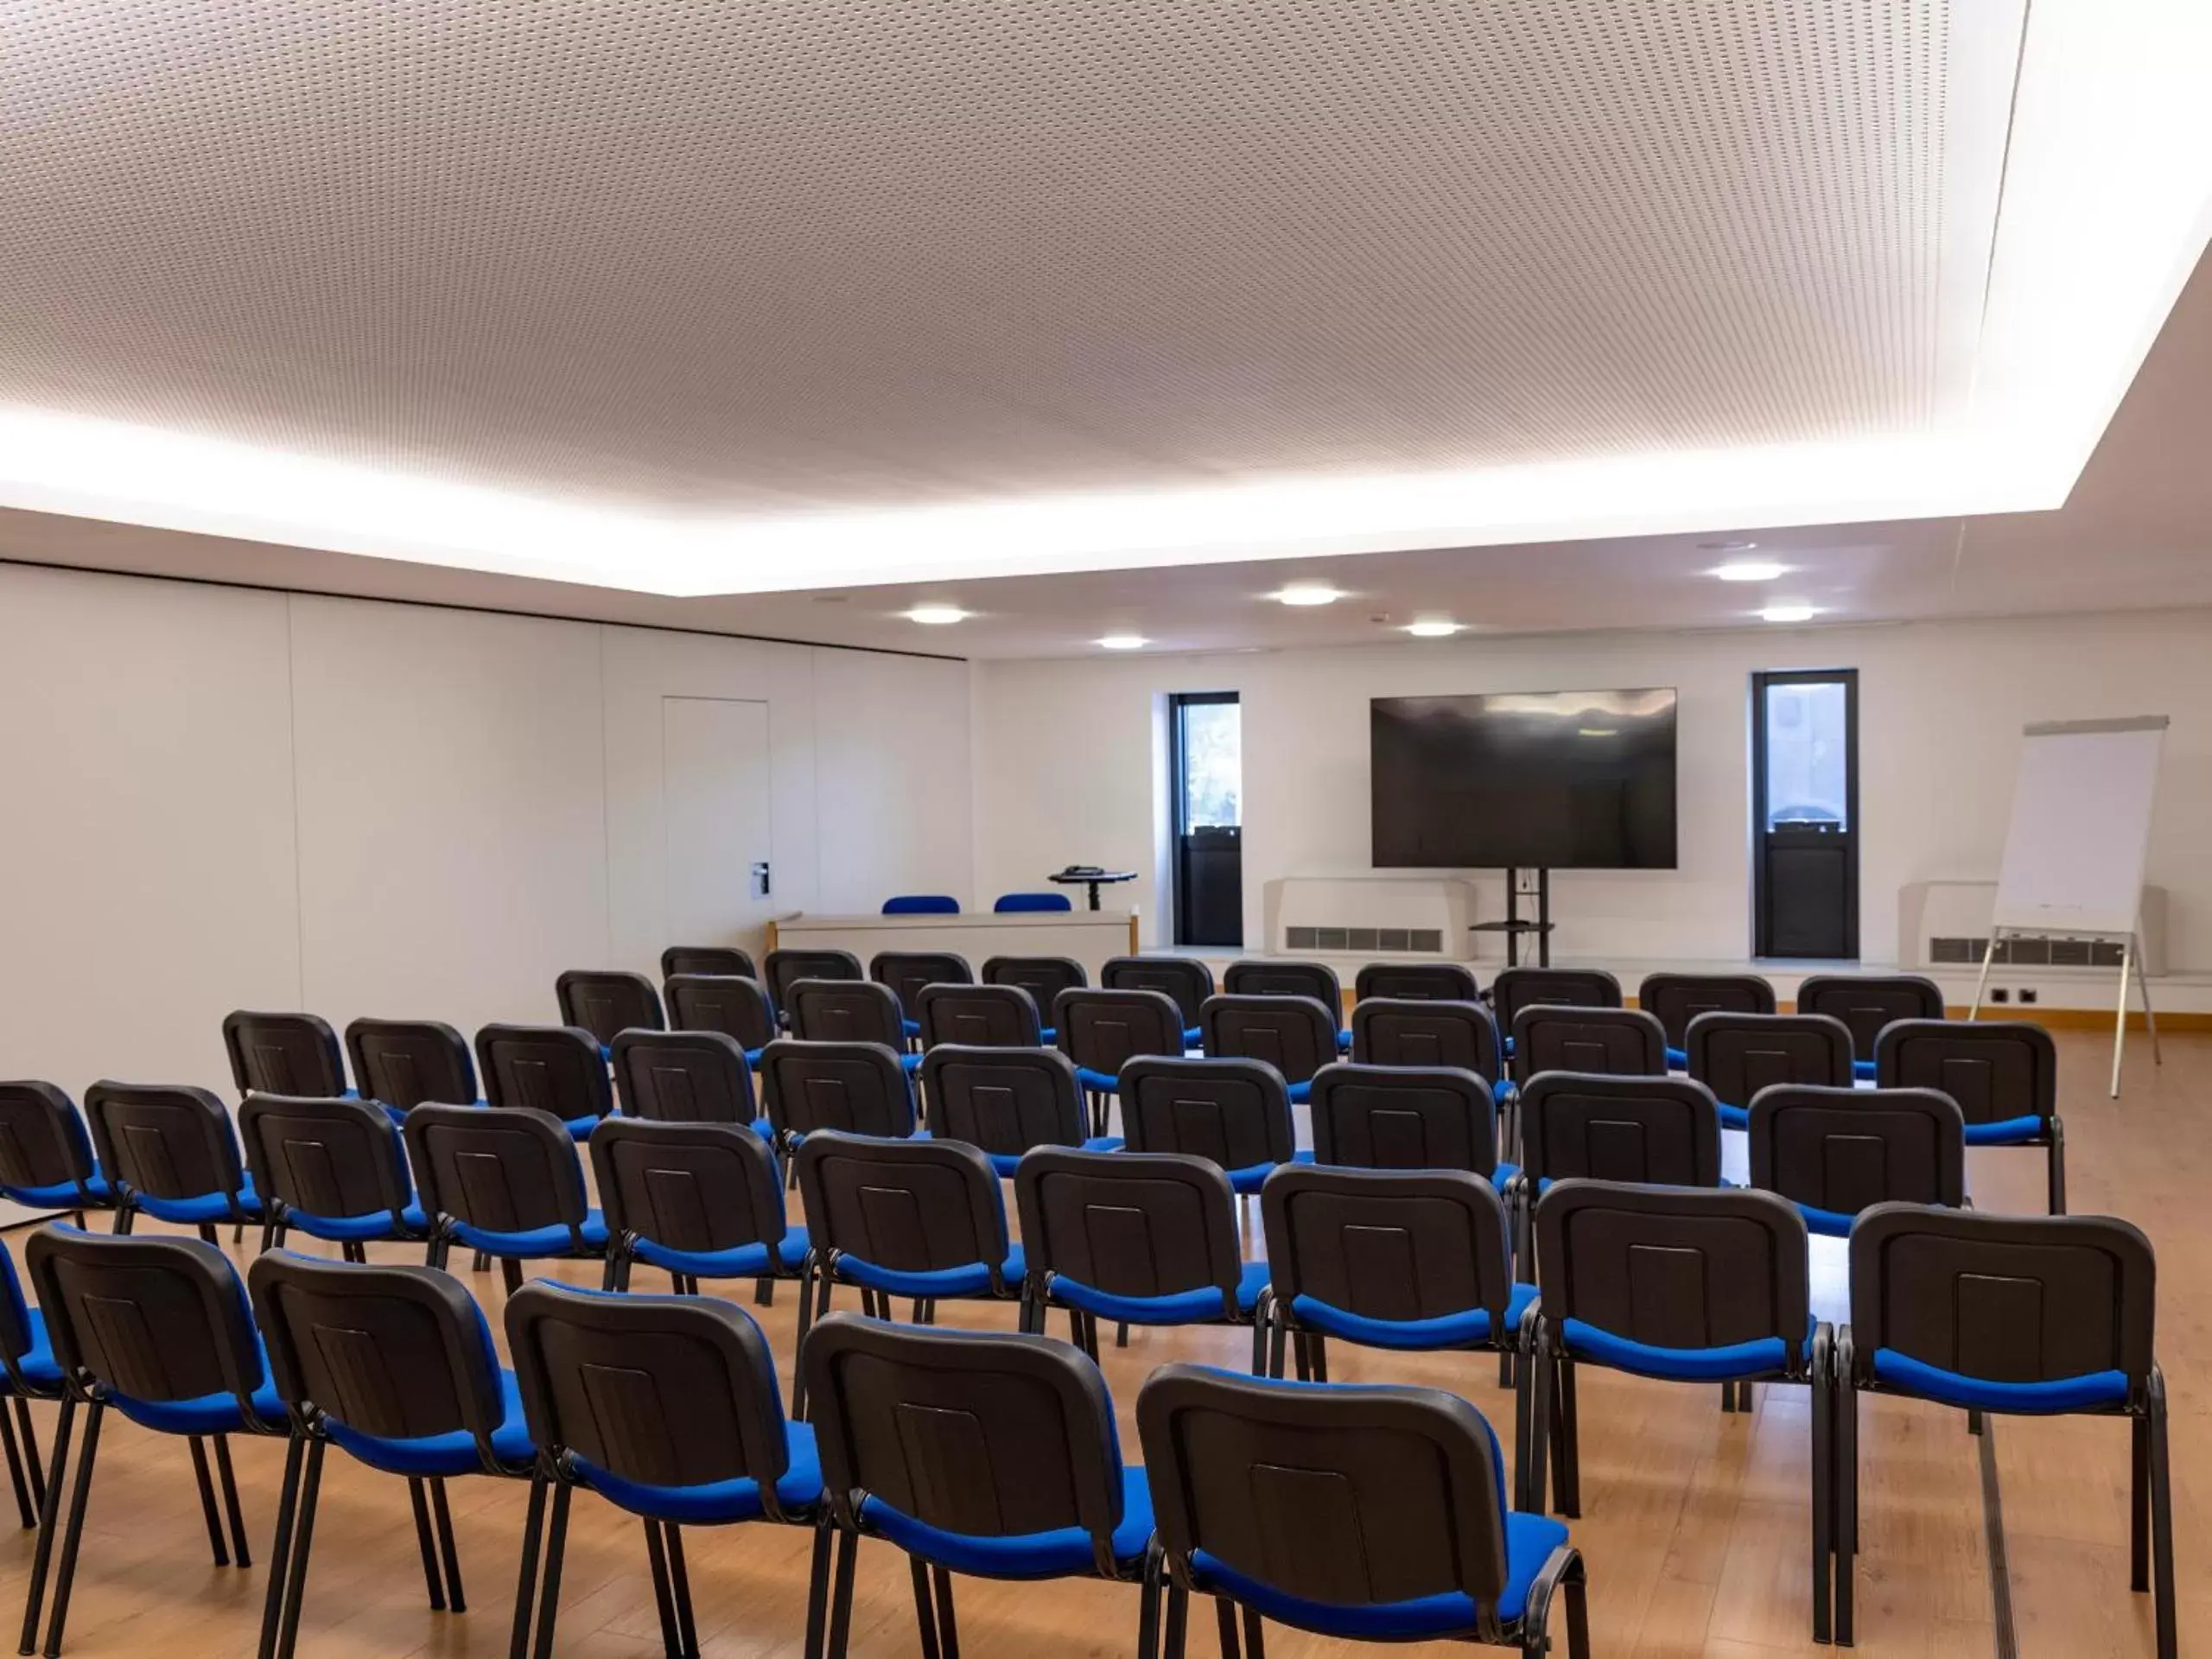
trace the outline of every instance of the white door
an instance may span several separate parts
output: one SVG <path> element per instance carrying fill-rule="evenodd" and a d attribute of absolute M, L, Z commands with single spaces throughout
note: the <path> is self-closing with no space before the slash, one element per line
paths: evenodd
<path fill-rule="evenodd" d="M 770 762 L 768 705 L 765 701 L 671 696 L 663 698 L 666 940 L 684 944 L 734 944 L 759 931 L 776 909 L 771 867 L 768 893 L 760 893 L 753 872 L 771 860 Z"/>

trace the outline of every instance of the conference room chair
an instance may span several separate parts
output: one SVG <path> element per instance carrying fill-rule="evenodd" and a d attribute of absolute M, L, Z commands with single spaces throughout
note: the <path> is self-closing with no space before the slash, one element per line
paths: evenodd
<path fill-rule="evenodd" d="M 538 1456 L 527 1428 L 515 1377 L 499 1364 L 485 1314 L 466 1288 L 446 1274 L 423 1267 L 350 1265 L 275 1250 L 255 1260 L 246 1279 L 274 1389 L 289 1418 L 289 1436 L 264 1609 L 261 1652 L 293 1659 L 303 1607 L 326 1452 L 332 1445 L 370 1469 L 406 1480 L 429 1607 L 434 1611 L 465 1612 L 467 1605 L 445 1483 L 472 1475 L 529 1478 Z"/>
<path fill-rule="evenodd" d="M 1062 990 L 1051 1002 L 1056 1046 L 1077 1068 L 1077 1077 L 1091 1103 L 1091 1134 L 1103 1135 L 1108 1130 L 1112 1101 L 1119 1095 L 1121 1070 L 1128 1060 L 1141 1057 L 1181 1058 L 1188 1047 L 1181 1010 L 1171 996 L 1155 990 L 1071 988 Z"/>
<path fill-rule="evenodd" d="M 1314 1154 L 1297 1150 L 1290 1088 L 1281 1071 L 1267 1060 L 1209 1054 L 1202 1058 L 1137 1057 L 1126 1063 L 1120 1076 L 1122 1126 L 1127 1152 L 1179 1154 L 1205 1159 L 1222 1168 L 1238 1197 L 1256 1196 L 1268 1176 L 1282 1164 L 1313 1161 Z"/>
<path fill-rule="evenodd" d="M 1026 989 L 1015 985 L 935 984 L 924 988 L 917 998 L 918 1034 L 925 1052 L 943 1044 L 1011 1048 L 1034 1048 L 1053 1040 L 1054 1034 L 1043 1026 L 1035 999 Z"/>
<path fill-rule="evenodd" d="M 493 1111 L 425 1103 L 410 1113 L 402 1132 L 430 1228 L 425 1265 L 443 1269 L 454 1243 L 499 1261 L 505 1288 L 511 1293 L 521 1285 L 523 1262 L 550 1259 L 601 1259 L 609 1242 L 601 1212 L 588 1205 L 577 1146 L 566 1126 L 550 1113 L 524 1106 Z"/>
<path fill-rule="evenodd" d="M 1971 1428 L 1984 1413 L 2025 1416 L 2102 1415 L 2125 1418 L 2131 1427 L 2130 1589 L 2152 1592 L 2157 1653 L 2169 1659 L 2177 1651 L 2166 1387 L 2155 1355 L 2156 1265 L 2150 1241 L 2127 1221 L 2101 1217 L 2004 1217 L 1897 1204 L 1880 1205 L 1861 1215 L 1850 1236 L 1850 1322 L 1836 1337 L 1836 1640 L 1852 1642 L 1859 1521 L 1857 1397 L 1865 1392 L 1917 1399 L 1967 1411 Z M 2127 1623 L 2120 1608 L 2107 1608 L 2108 1624 Z"/>
<path fill-rule="evenodd" d="M 1492 1014 L 1478 1001 L 1376 997 L 1356 1003 L 1352 1016 L 1351 1062 L 1361 1065 L 1453 1068 L 1474 1072 L 1483 1078 L 1502 1106 L 1510 1094 L 1503 1064 L 1503 1046 Z"/>
<path fill-rule="evenodd" d="M 1107 988 L 1155 990 L 1173 997 L 1182 1014 L 1187 1043 L 1198 1043 L 1199 1015 L 1205 1001 L 1217 993 L 1212 969 L 1204 962 L 1195 957 L 1165 956 L 1124 956 L 1109 959 L 1103 966 L 1099 982 Z"/>
<path fill-rule="evenodd" d="M 207 1090 L 182 1085 L 144 1085 L 99 1081 L 86 1090 L 85 1106 L 98 1167 L 105 1172 L 116 1196 L 114 1232 L 128 1236 L 141 1212 L 168 1223 L 195 1227 L 202 1239 L 213 1243 L 217 1223 L 228 1222 L 237 1228 L 264 1219 L 263 1204 L 244 1165 L 232 1118 L 219 1099 Z"/>
<path fill-rule="evenodd" d="M 658 1122 L 744 1124 L 766 1139 L 773 1131 L 757 1100 L 752 1068 L 746 1052 L 734 1037 L 712 1030 L 652 1031 L 632 1029 L 619 1034 L 613 1046 L 611 1070 L 620 1110 L 630 1118 Z M 594 1133 L 607 1119 L 601 1118 L 587 1133 Z"/>
<path fill-rule="evenodd" d="M 775 1008 L 762 982 L 752 976 L 685 975 L 671 977 L 667 983 L 668 1008 L 673 1029 L 680 1031 L 713 1031 L 736 1039 L 750 1065 L 758 1065 L 761 1051 L 779 1034 Z"/>
<path fill-rule="evenodd" d="M 976 976 L 965 957 L 950 952 L 878 952 L 869 962 L 868 978 L 890 988 L 897 1001 L 905 1023 L 905 1035 L 911 1039 L 920 1036 L 918 996 L 923 988 L 936 984 L 972 985 Z"/>
<path fill-rule="evenodd" d="M 30 1401 L 57 1402 L 63 1397 L 65 1379 L 54 1357 L 43 1313 L 26 1302 L 12 1255 L 0 1248 L 0 1446 L 4 1446 L 10 1482 L 23 1529 L 37 1528 L 45 1499 L 45 1474 L 29 1407 Z"/>
<path fill-rule="evenodd" d="M 1471 970 L 1458 963 L 1415 962 L 1370 963 L 1360 968 L 1355 980 L 1355 1003 L 1372 998 L 1407 1001 L 1476 1001 L 1479 995 L 1476 976 Z"/>
<path fill-rule="evenodd" d="M 760 1070 L 764 1103 L 776 1147 L 787 1171 L 793 1170 L 793 1158 L 810 1135 L 825 1130 L 893 1139 L 906 1139 L 920 1133 L 912 1077 L 897 1050 L 880 1043 L 818 1042 L 780 1038 L 764 1052 Z"/>
<path fill-rule="evenodd" d="M 1073 1342 L 1092 1360 L 1098 1358 L 1096 1321 L 1103 1317 L 1121 1327 L 1221 1325 L 1251 1328 L 1254 1373 L 1264 1363 L 1264 1328 L 1257 1314 L 1270 1276 L 1268 1262 L 1243 1260 L 1236 1195 L 1220 1165 L 1207 1158 L 1170 1154 L 1050 1149 L 1036 1150 L 1021 1160 L 1014 1180 L 1027 1273 L 1022 1328 L 1042 1334 L 1051 1307 L 1067 1312 Z"/>
<path fill-rule="evenodd" d="M 382 1105 L 397 1122 L 421 1103 L 468 1106 L 481 1101 L 474 1066 L 467 1040 L 453 1027 L 438 1021 L 359 1018 L 348 1024 L 344 1038 L 358 1095 Z"/>
<path fill-rule="evenodd" d="M 1942 1020 L 1947 1014 L 1942 991 L 1932 980 L 1916 975 L 1815 975 L 1801 982 L 1795 1004 L 1800 1014 L 1823 1014 L 1840 1020 L 1849 1031 L 1860 1077 L 1874 1076 L 1874 1058 L 1879 1034 L 1887 1025 L 1900 1020 Z"/>
<path fill-rule="evenodd" d="M 111 1408 L 150 1432 L 184 1438 L 189 1446 L 213 1564 L 245 1569 L 252 1564 L 227 1439 L 235 1433 L 283 1433 L 289 1424 L 251 1319 L 245 1284 L 219 1248 L 198 1239 L 103 1236 L 57 1224 L 35 1231 L 25 1244 L 25 1262 L 64 1386 L 25 1606 L 21 1651 L 33 1652 L 51 1568 L 52 1599 L 41 1652 L 51 1659 L 60 1654 L 105 1419 Z M 76 1418 L 85 1416 L 72 1484 L 67 1481 Z M 223 1498 L 219 1511 L 207 1451 L 209 1440 Z"/>
<path fill-rule="evenodd" d="M 1380 1169 L 1444 1169 L 1470 1172 L 1503 1191 L 1516 1172 L 1515 1164 L 1502 1160 L 1496 1098 L 1487 1081 L 1471 1071 L 1450 1066 L 1395 1066 L 1340 1061 L 1324 1069 L 1313 1080 L 1310 1110 L 1316 1164 Z"/>
<path fill-rule="evenodd" d="M 399 1129 L 374 1103 L 351 1099 L 249 1094 L 238 1114 L 248 1170 L 265 1210 L 261 1249 L 282 1245 L 291 1230 L 339 1245 L 346 1262 L 365 1262 L 367 1242 L 426 1242 L 429 1226 L 427 1212 L 417 1204 Z"/>
<path fill-rule="evenodd" d="M 1339 1052 L 1338 1020 L 1325 1005 L 1305 995 L 1222 994 L 1208 1000 L 1202 1008 L 1199 1025 L 1202 1046 L 1207 1058 L 1261 1059 L 1277 1070 L 1290 1087 L 1290 1099 L 1301 1103 L 1306 1099 L 1314 1074 L 1337 1059 Z"/>
<path fill-rule="evenodd" d="M 613 970 L 569 970 L 557 976 L 556 991 L 562 1025 L 588 1030 L 605 1051 L 620 1031 L 632 1028 L 664 1029 L 665 1024 L 659 996 L 652 982 L 641 973 Z"/>
<path fill-rule="evenodd" d="M 908 1052 L 905 1015 L 897 997 L 888 987 L 876 982 L 802 980 L 791 984 L 784 1007 L 791 1036 L 800 1041 L 876 1044 L 892 1049 L 909 1073 L 919 1069 L 921 1055 Z"/>
<path fill-rule="evenodd" d="M 1346 1168 L 1318 1166 L 1281 1167 L 1262 1188 L 1262 1210 L 1270 1285 L 1266 1300 L 1268 1376 L 1283 1375 L 1287 1338 L 1300 1379 L 1327 1382 L 1326 1340 L 1393 1351 L 1475 1351 L 1510 1354 L 1518 1349 L 1521 1325 L 1537 1294 L 1534 1284 L 1516 1282 L 1505 1206 L 1491 1181 L 1465 1170 Z"/>
<path fill-rule="evenodd" d="M 906 1555 L 924 1656 L 955 1659 L 960 1651 L 952 1576 L 1027 1582 L 1089 1578 L 1141 1585 L 1137 1651 L 1154 1654 L 1160 1588 L 1150 1567 L 1154 1520 L 1145 1470 L 1123 1465 L 1112 1402 L 1096 1363 L 1065 1344 L 1033 1336 L 901 1328 L 839 1314 L 817 1325 L 801 1349 L 823 1479 L 838 1548 L 826 1652 L 833 1659 L 847 1655 L 857 1550 L 862 1538 L 890 1544 Z M 819 1539 L 810 1605 L 818 1605 L 831 1579 Z M 1027 1645 L 1009 1632 L 1010 1649 Z"/>
<path fill-rule="evenodd" d="M 889 1320 L 894 1296 L 910 1298 L 914 1324 L 931 1324 L 940 1300 L 1019 1300 L 1026 1283 L 1023 1247 L 1010 1237 L 1001 1181 L 982 1154 L 969 1145 L 923 1139 L 893 1141 L 828 1130 L 810 1136 L 798 1154 L 798 1179 L 810 1244 L 802 1277 L 798 1334 L 802 1351 L 810 1326 L 830 1311 L 833 1289 L 842 1284 L 858 1287 L 864 1313 Z M 794 1412 L 804 1412 L 804 1368 L 795 1379 Z"/>
<path fill-rule="evenodd" d="M 1777 1085 L 1761 1090 L 1751 1101 L 1749 1128 L 1750 1185 L 1796 1203 L 1810 1232 L 1828 1237 L 1847 1238 L 1858 1215 L 1878 1204 L 1892 1201 L 1957 1208 L 1965 1205 L 1963 1125 L 1959 1107 L 1946 1096 L 1929 1089 L 1864 1089 Z"/>
<path fill-rule="evenodd" d="M 34 1211 L 69 1212 L 80 1227 L 88 1210 L 111 1208 L 116 1201 L 112 1185 L 100 1169 L 81 1114 L 66 1092 L 52 1084 L 36 1080 L 0 1082 L 0 1196 Z"/>
<path fill-rule="evenodd" d="M 886 915 L 957 914 L 961 912 L 959 901 L 954 896 L 939 894 L 902 894 L 886 899 L 880 912 Z"/>
<path fill-rule="evenodd" d="M 1072 910 L 1071 900 L 1064 893 L 1054 892 L 1025 892 L 1002 894 L 995 900 L 993 907 L 995 913 L 1065 912 Z"/>
<path fill-rule="evenodd" d="M 1501 1028 L 1510 1033 L 1515 1018 L 1523 1007 L 1541 1004 L 1594 1007 L 1618 1008 L 1624 1005 L 1618 980 L 1610 973 L 1593 969 L 1514 966 L 1499 970 L 1491 988 L 1491 1008 Z"/>
<path fill-rule="evenodd" d="M 327 1022 L 313 1014 L 237 1011 L 226 1015 L 221 1029 L 234 1084 L 240 1097 L 256 1092 L 292 1096 L 340 1096 L 349 1092 L 338 1037 Z"/>
<path fill-rule="evenodd" d="M 1542 1071 L 1551 1071 L 1645 1076 L 1664 1075 L 1668 1069 L 1666 1035 L 1657 1018 L 1643 1010 L 1539 1004 L 1522 1007 L 1513 1020 L 1514 1073 L 1521 1086 Z"/>
<path fill-rule="evenodd" d="M 1685 1052 L 1688 1021 L 1702 1013 L 1775 1014 L 1778 1009 L 1772 984 L 1758 975 L 1656 973 L 1646 976 L 1638 988 L 1637 1006 L 1658 1019 L 1665 1033 L 1670 1065 L 1679 1069 L 1688 1065 Z"/>
<path fill-rule="evenodd" d="M 1107 1153 L 1123 1145 L 1118 1137 L 1090 1135 L 1082 1090 L 1072 1063 L 1054 1049 L 940 1045 L 928 1051 L 919 1077 L 930 1104 L 932 1137 L 973 1146 L 982 1153 L 1002 1180 L 1013 1179 L 1024 1154 L 1037 1147 L 1077 1148 Z"/>
<path fill-rule="evenodd" d="M 1516 1260 L 1524 1275 L 1533 1272 L 1532 1207 L 1557 1179 L 1580 1179 L 1652 1185 L 1715 1188 L 1722 1185 L 1719 1106 L 1707 1085 L 1681 1075 L 1626 1076 L 1551 1071 L 1533 1077 L 1518 1099 L 1522 1116 L 1521 1171 L 1505 1192 L 1515 1225 Z"/>
<path fill-rule="evenodd" d="M 1191 1596 L 1213 1596 L 1224 1659 L 1238 1654 L 1238 1611 L 1250 1659 L 1263 1659 L 1264 1620 L 1344 1640 L 1384 1642 L 1460 1639 L 1516 1649 L 1531 1659 L 1554 1649 L 1550 1630 L 1554 1594 L 1565 1595 L 1567 1655 L 1582 1659 L 1590 1652 L 1583 1564 L 1561 1522 L 1508 1504 L 1504 1460 L 1491 1424 L 1468 1401 L 1439 1389 L 1390 1386 L 1307 1386 L 1179 1363 L 1155 1370 L 1137 1395 L 1136 1414 L 1165 1586 L 1165 1653 L 1183 1659 Z"/>
<path fill-rule="evenodd" d="M 753 959 L 748 952 L 737 947 L 672 945 L 663 950 L 659 961 L 664 989 L 668 982 L 683 976 L 741 977 L 754 981 L 760 976 Z"/>
<path fill-rule="evenodd" d="M 1079 961 L 1062 957 L 996 956 L 985 959 L 979 978 L 983 984 L 1016 985 L 1028 991 L 1041 1010 L 1052 1007 L 1062 990 L 1088 988 L 1087 971 Z"/>
<path fill-rule="evenodd" d="M 570 1510 L 575 1492 L 590 1492 L 642 1522 L 664 1652 L 696 1656 L 699 1643 L 683 1541 L 683 1529 L 760 1522 L 816 1527 L 805 1645 L 808 1659 L 820 1653 L 830 1530 L 817 1523 L 823 1491 L 814 1427 L 785 1415 L 768 1342 L 751 1317 L 733 1304 L 713 1298 L 609 1295 L 537 1281 L 508 1300 L 504 1318 L 529 1438 L 540 1448 L 526 1515 L 510 1653 L 550 1659 L 554 1651 Z"/>
<path fill-rule="evenodd" d="M 805 1229 L 787 1226 L 782 1175 L 767 1141 L 745 1124 L 610 1118 L 595 1129 L 588 1146 L 607 1239 L 605 1289 L 627 1290 L 632 1266 L 639 1261 L 670 1274 L 675 1292 L 697 1294 L 701 1280 L 753 1280 L 757 1301 L 771 1302 L 774 1281 L 799 1278 L 809 1243 Z"/>
<path fill-rule="evenodd" d="M 1335 972 L 1323 963 L 1266 958 L 1245 958 L 1230 963 L 1223 974 L 1223 994 L 1234 996 L 1304 996 L 1319 1002 L 1327 1012 L 1332 1029 L 1337 1034 L 1340 1052 L 1349 1052 L 1351 1038 L 1344 1024 L 1344 1007 L 1340 983 Z"/>
<path fill-rule="evenodd" d="M 486 1105 L 500 1109 L 528 1108 L 557 1118 L 579 1143 L 615 1108 L 606 1049 L 588 1029 L 576 1027 L 546 1027 L 495 1023 L 480 1028 L 474 1039 Z"/>
<path fill-rule="evenodd" d="M 1716 1099 L 1723 1128 L 1741 1130 L 1749 1128 L 1749 1101 L 1764 1088 L 1783 1084 L 1848 1088 L 1854 1083 L 1851 1036 L 1840 1021 L 1822 1014 L 1758 1014 L 1710 1013 L 1693 1017 L 1686 1034 L 1686 1075 L 1709 1086 Z"/>
<path fill-rule="evenodd" d="M 2056 1216 L 2067 1211 L 2063 1127 L 2056 1109 L 2058 1056 L 2050 1033 L 2037 1025 L 2014 1021 L 1958 1021 L 1915 1019 L 1893 1021 L 1883 1028 L 1874 1049 L 1876 1082 L 1879 1087 L 1936 1089 L 1955 1102 L 1962 1115 L 1966 1146 L 2040 1147 L 2045 1151 L 2048 1210 Z"/>
<path fill-rule="evenodd" d="M 789 988 L 804 980 L 863 981 L 867 978 L 861 960 L 852 952 L 834 949 L 790 949 L 770 950 L 764 959 L 764 986 L 780 1016 L 787 1010 Z"/>

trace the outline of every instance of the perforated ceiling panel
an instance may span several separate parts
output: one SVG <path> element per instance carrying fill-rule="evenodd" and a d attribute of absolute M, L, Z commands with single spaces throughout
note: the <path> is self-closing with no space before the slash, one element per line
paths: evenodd
<path fill-rule="evenodd" d="M 523 488 L 742 512 L 1303 471 L 1471 466 L 1527 458 L 1891 432 L 1924 422 L 1960 391 L 1945 378 L 1975 320 L 1944 303 L 1945 0 L 0 0 L 0 398 Z"/>

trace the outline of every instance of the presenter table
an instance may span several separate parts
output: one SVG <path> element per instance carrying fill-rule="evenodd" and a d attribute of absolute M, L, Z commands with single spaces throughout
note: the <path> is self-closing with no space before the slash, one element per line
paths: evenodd
<path fill-rule="evenodd" d="M 879 951 L 950 952 L 964 957 L 979 971 L 984 960 L 995 956 L 1052 956 L 1070 957 L 1082 963 L 1094 985 L 1106 960 L 1139 950 L 1139 925 L 1135 912 L 1084 911 L 1004 913 L 820 915 L 801 912 L 779 918 L 768 925 L 768 947 L 842 949 L 853 952 L 865 964 Z"/>

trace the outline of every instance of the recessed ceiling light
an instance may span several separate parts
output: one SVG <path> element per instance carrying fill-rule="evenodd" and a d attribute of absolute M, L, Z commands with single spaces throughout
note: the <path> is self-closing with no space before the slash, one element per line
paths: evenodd
<path fill-rule="evenodd" d="M 1287 585 L 1271 596 L 1287 606 L 1305 607 L 1327 605 L 1344 596 L 1343 591 L 1324 582 L 1299 582 Z"/>
<path fill-rule="evenodd" d="M 957 606 L 938 603 L 916 605 L 903 613 L 907 620 L 925 626 L 943 626 L 955 624 L 968 619 L 972 613 Z"/>
<path fill-rule="evenodd" d="M 1769 606 L 1758 613 L 1762 620 L 1770 623 L 1797 623 L 1810 620 L 1816 613 L 1816 607 L 1808 603 L 1787 602 Z"/>
<path fill-rule="evenodd" d="M 1736 560 L 1714 568 L 1710 574 L 1724 582 L 1761 582 L 1775 580 L 1785 574 L 1788 567 L 1770 561 Z"/>
<path fill-rule="evenodd" d="M 1450 619 L 1419 619 L 1405 626 L 1403 631 L 1414 638 L 1429 639 L 1449 637 L 1460 630 L 1461 626 Z"/>
<path fill-rule="evenodd" d="M 1141 649 L 1150 642 L 1145 636 L 1131 632 L 1117 632 L 1101 637 L 1095 642 L 1102 648 L 1111 651 L 1134 651 Z"/>

